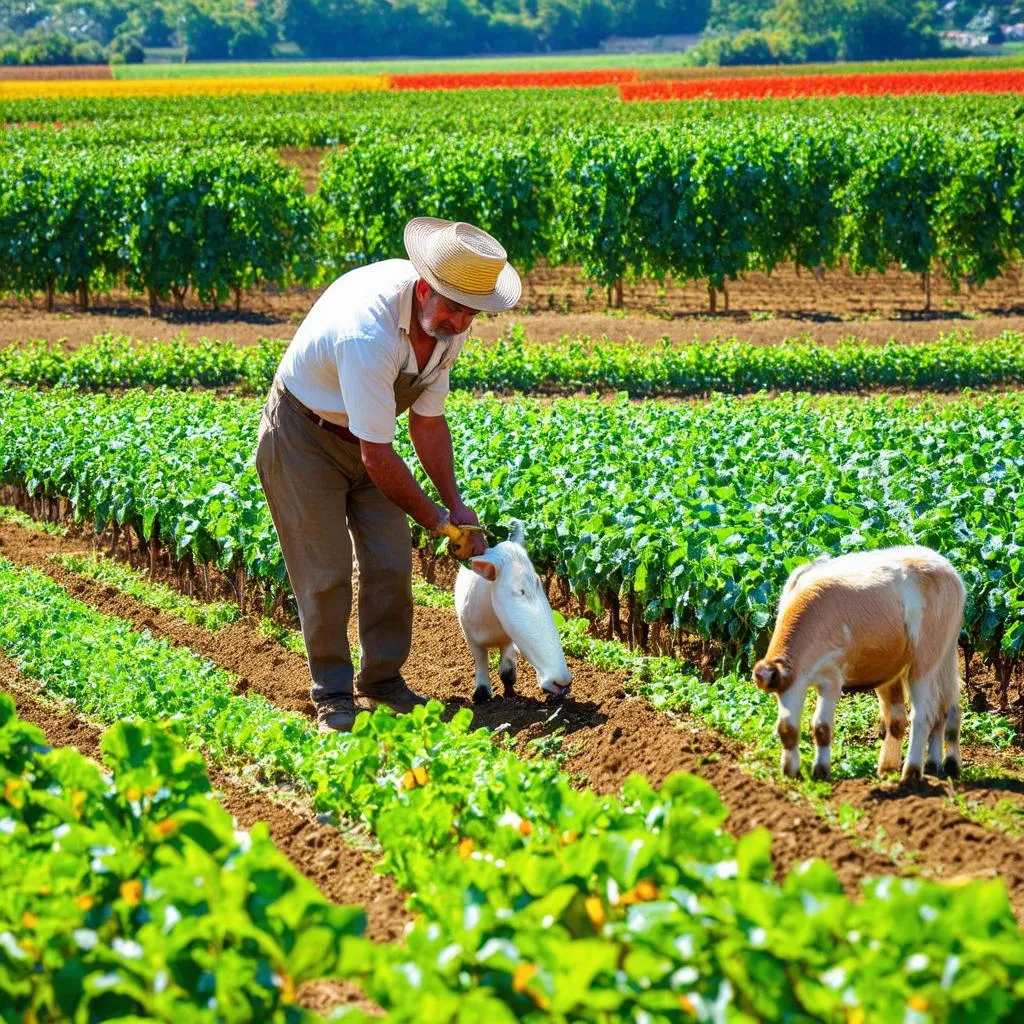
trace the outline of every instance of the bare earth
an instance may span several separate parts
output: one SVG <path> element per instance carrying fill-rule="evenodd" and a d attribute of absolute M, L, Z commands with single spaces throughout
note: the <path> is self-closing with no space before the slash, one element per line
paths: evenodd
<path fill-rule="evenodd" d="M 969 329 L 979 338 L 991 338 L 1007 330 L 1024 330 L 1024 277 L 1017 271 L 978 290 L 954 292 L 947 281 L 934 279 L 931 312 L 924 312 L 920 277 L 897 271 L 862 278 L 844 270 L 829 271 L 821 280 L 789 267 L 772 275 L 752 274 L 729 284 L 729 312 L 718 295 L 718 313 L 709 314 L 707 288 L 702 284 L 661 287 L 651 281 L 624 285 L 623 309 L 608 309 L 606 292 L 568 268 L 538 269 L 526 277 L 522 302 L 515 311 L 476 319 L 472 334 L 485 340 L 498 339 L 511 323 L 522 323 L 528 337 L 540 343 L 578 335 L 653 343 L 666 336 L 675 341 L 733 337 L 756 344 L 771 344 L 806 333 L 827 344 L 852 335 L 878 344 L 892 338 L 903 341 L 929 341 L 952 329 Z M 70 296 L 58 296 L 53 313 L 46 312 L 41 299 L 0 301 L 0 345 L 32 338 L 66 341 L 71 349 L 106 331 L 147 339 L 167 339 L 182 334 L 191 339 L 209 337 L 247 345 L 265 338 L 289 339 L 323 289 L 266 290 L 246 294 L 241 311 L 212 311 L 187 298 L 183 309 L 164 308 L 157 317 L 150 317 L 144 299 L 125 292 L 92 296 L 89 312 L 78 312 Z"/>

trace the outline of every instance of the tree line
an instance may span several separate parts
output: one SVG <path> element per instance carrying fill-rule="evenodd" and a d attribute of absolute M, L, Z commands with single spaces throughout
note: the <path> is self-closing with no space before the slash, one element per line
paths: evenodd
<path fill-rule="evenodd" d="M 648 36 L 699 32 L 708 18 L 709 0 L 5 0 L 0 5 L 0 63 L 72 63 L 84 55 L 101 60 L 111 53 L 122 53 L 125 60 L 142 59 L 143 47 L 183 47 L 188 59 L 260 59 L 274 56 L 280 43 L 291 43 L 307 57 L 459 56 L 465 53 L 542 52 L 596 47 L 608 35 Z"/>
<path fill-rule="evenodd" d="M 989 26 L 997 33 L 1000 24 L 1024 19 L 1024 0 L 999 0 L 979 8 L 980 0 L 955 0 L 940 7 L 936 0 L 1 0 L 0 5 L 0 64 L 43 64 L 143 60 L 145 48 L 179 47 L 189 60 L 270 58 L 286 47 L 307 57 L 459 56 L 464 54 L 538 52 L 593 48 L 610 35 L 641 37 L 705 32 L 705 39 L 684 58 L 689 64 L 763 64 L 940 56 L 940 29 Z"/>

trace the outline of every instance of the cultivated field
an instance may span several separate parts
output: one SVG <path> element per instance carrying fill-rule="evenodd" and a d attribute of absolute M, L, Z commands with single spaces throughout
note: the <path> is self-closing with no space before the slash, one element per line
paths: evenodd
<path fill-rule="evenodd" d="M 343 1020 L 592 1022 L 1017 1020 L 1024 1004 L 1024 589 L 1019 505 L 1024 487 L 1024 299 L 1021 292 L 1023 172 L 1016 79 L 1001 65 L 959 67 L 993 94 L 828 100 L 622 103 L 616 88 L 551 77 L 546 88 L 452 90 L 462 72 L 537 73 L 536 66 L 447 67 L 444 92 L 354 89 L 343 94 L 173 96 L 0 99 L 0 382 L 0 879 L 0 1007 L 14 1019 L 296 1020 L 341 1012 Z M 453 561 L 415 529 L 414 642 L 405 678 L 433 701 L 412 715 L 366 714 L 349 736 L 317 733 L 294 602 L 252 459 L 262 400 L 293 329 L 330 279 L 352 264 L 393 254 L 406 216 L 426 212 L 476 221 L 496 233 L 527 273 L 522 308 L 481 321 L 453 372 L 449 415 L 466 499 L 501 538 L 517 518 L 551 602 L 574 679 L 566 700 L 546 700 L 524 663 L 514 695 L 473 705 L 473 664 L 452 607 Z M 775 700 L 750 682 L 792 567 L 818 556 L 912 542 L 941 550 L 964 579 L 962 777 L 877 778 L 876 699 L 852 694 L 838 702 L 830 782 L 780 776 Z M 396 445 L 416 465 L 404 432 Z"/>

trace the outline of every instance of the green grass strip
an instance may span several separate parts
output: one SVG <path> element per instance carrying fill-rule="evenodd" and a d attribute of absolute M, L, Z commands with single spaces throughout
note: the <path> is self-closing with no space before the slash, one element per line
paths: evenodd
<path fill-rule="evenodd" d="M 152 583 L 145 572 L 135 569 L 102 555 L 92 553 L 88 555 L 51 555 L 53 561 L 81 577 L 103 583 L 135 598 L 148 607 L 171 614 L 187 622 L 199 625 L 211 632 L 215 632 L 240 618 L 238 605 L 232 602 L 205 602 L 187 596 L 164 584 Z M 261 616 L 258 623 L 259 632 L 298 656 L 305 658 L 306 652 L 301 632 L 275 623 L 269 617 Z M 358 651 L 353 649 L 353 661 L 358 663 Z"/>
<path fill-rule="evenodd" d="M 51 556 L 54 562 L 77 575 L 115 588 L 154 609 L 166 612 L 192 624 L 200 625 L 212 633 L 239 619 L 239 605 L 229 602 L 202 602 L 181 594 L 171 587 L 164 584 L 150 582 L 144 573 L 109 558 L 92 553 L 87 555 L 72 554 Z"/>
<path fill-rule="evenodd" d="M 34 532 L 57 536 L 67 536 L 67 530 L 59 524 L 44 522 L 37 520 L 13 507 L 0 505 L 0 520 L 9 522 Z"/>
<path fill-rule="evenodd" d="M 259 696 L 234 696 L 229 675 L 192 655 L 77 602 L 46 576 L 0 559 L 0 646 L 50 692 L 70 698 L 85 713 L 107 723 L 135 713 L 154 720 L 168 715 L 215 756 L 236 756 L 261 765 L 267 773 L 311 790 L 318 809 L 366 820 L 384 850 L 384 867 L 411 892 L 419 917 L 402 950 L 367 946 L 343 968 L 397 1021 L 665 1020 L 842 1020 L 859 1007 L 869 1020 L 902 1019 L 907 1007 L 926 1001 L 938 1018 L 1010 1019 L 1024 1007 L 1024 942 L 999 879 L 952 887 L 926 881 L 885 879 L 866 885 L 861 901 L 849 901 L 828 865 L 808 862 L 779 886 L 771 881 L 770 835 L 759 829 L 737 843 L 722 830 L 726 810 L 710 786 L 688 775 L 673 776 L 657 791 L 637 776 L 627 781 L 622 799 L 573 790 L 566 777 L 544 761 L 522 762 L 484 730 L 470 732 L 468 710 L 446 723 L 436 702 L 398 718 L 381 709 L 360 717 L 351 735 L 318 734 L 310 721 L 274 708 Z M 909 920 L 929 922 L 926 940 L 920 927 L 906 927 Z"/>

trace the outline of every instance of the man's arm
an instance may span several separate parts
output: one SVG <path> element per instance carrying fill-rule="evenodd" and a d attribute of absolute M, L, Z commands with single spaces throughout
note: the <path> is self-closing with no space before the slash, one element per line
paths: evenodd
<path fill-rule="evenodd" d="M 425 416 L 409 410 L 409 433 L 416 453 L 428 476 L 434 484 L 450 514 L 452 523 L 456 525 L 480 525 L 475 512 L 464 504 L 454 473 L 452 444 L 450 431 L 445 415 Z M 474 532 L 471 536 L 474 554 L 481 554 L 486 548 L 486 542 L 482 534 Z"/>
<path fill-rule="evenodd" d="M 453 452 L 450 430 L 445 416 L 424 416 L 409 410 L 409 433 L 419 461 L 438 491 L 447 509 L 454 509 L 462 504 L 461 496 L 455 477 L 453 463 Z"/>
<path fill-rule="evenodd" d="M 384 495 L 414 520 L 426 529 L 435 530 L 445 521 L 447 514 L 445 510 L 433 502 L 419 486 L 405 463 L 394 450 L 391 443 L 377 443 L 361 440 L 360 445 L 362 462 L 372 480 Z"/>

